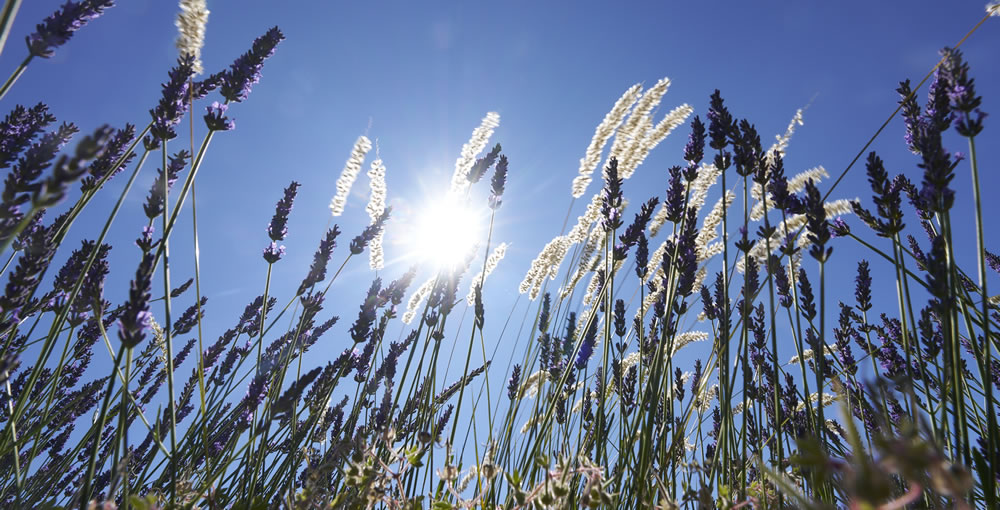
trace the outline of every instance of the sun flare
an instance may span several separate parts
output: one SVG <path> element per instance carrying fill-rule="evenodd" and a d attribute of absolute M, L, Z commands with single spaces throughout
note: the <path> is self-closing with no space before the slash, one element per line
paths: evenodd
<path fill-rule="evenodd" d="M 422 260 L 443 267 L 454 266 L 462 262 L 480 237 L 480 213 L 465 204 L 453 199 L 445 199 L 428 203 L 419 213 L 412 238 L 416 254 Z"/>

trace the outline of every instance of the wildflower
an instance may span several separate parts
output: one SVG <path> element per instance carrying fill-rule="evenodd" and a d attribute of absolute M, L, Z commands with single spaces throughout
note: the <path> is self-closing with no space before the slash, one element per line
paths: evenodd
<path fill-rule="evenodd" d="M 353 147 L 349 158 L 346 163 L 336 184 L 337 192 L 331 202 L 330 207 L 332 216 L 338 216 L 342 214 L 346 204 L 346 200 L 351 188 L 359 173 L 366 154 L 371 148 L 371 143 L 368 138 L 362 135 L 358 138 Z"/>
<path fill-rule="evenodd" d="M 214 102 L 206 108 L 206 113 L 204 117 L 206 125 L 210 131 L 227 131 L 235 129 L 235 122 L 224 115 L 229 106 L 218 102 Z"/>
<path fill-rule="evenodd" d="M 974 87 L 974 80 L 968 76 L 969 68 L 968 64 L 962 61 L 961 52 L 956 49 L 944 48 L 942 52 L 948 91 L 948 96 L 951 101 L 952 120 L 957 132 L 962 136 L 973 137 L 982 131 L 985 114 L 978 109 L 981 103 L 981 97 L 976 95 Z M 974 111 L 976 115 L 974 119 L 972 115 Z"/>
<path fill-rule="evenodd" d="M 336 239 L 340 232 L 338 226 L 334 224 L 334 227 L 328 230 L 318 248 L 309 272 L 300 285 L 296 294 L 301 294 L 317 283 L 325 280 L 327 265 L 336 245 Z"/>
<path fill-rule="evenodd" d="M 272 55 L 277 44 L 284 40 L 284 36 L 277 27 L 272 27 L 263 35 L 255 39 L 250 50 L 237 58 L 223 74 L 221 78 L 220 93 L 229 101 L 241 102 L 247 99 L 253 85 L 259 82 L 264 61 Z"/>
<path fill-rule="evenodd" d="M 179 6 L 181 10 L 174 24 L 180 32 L 175 44 L 182 55 L 190 55 L 194 57 L 193 67 L 195 74 L 201 74 L 203 70 L 201 59 L 201 51 L 204 44 L 205 28 L 210 12 L 207 8 L 206 0 L 181 0 Z"/>
<path fill-rule="evenodd" d="M 129 154 L 117 167 L 111 167 L 125 156 L 125 150 L 135 137 L 135 126 L 126 123 L 125 129 L 118 129 L 109 142 L 104 152 L 91 163 L 88 168 L 88 176 L 81 180 L 81 192 L 86 193 L 95 189 L 98 183 L 109 175 L 114 176 L 127 166 L 134 157 L 134 152 Z"/>
<path fill-rule="evenodd" d="M 829 225 L 826 214 L 826 210 L 823 204 L 819 191 L 815 186 L 811 180 L 806 185 L 806 198 L 805 202 L 807 222 L 808 238 L 813 245 L 810 250 L 810 254 L 819 261 L 823 262 L 828 259 L 832 251 L 832 248 L 826 248 L 826 243 L 830 240 Z"/>
<path fill-rule="evenodd" d="M 283 240 L 287 234 L 287 226 L 288 216 L 292 209 L 297 190 L 300 185 L 297 181 L 292 181 L 288 187 L 284 189 L 284 196 L 280 199 L 276 205 L 275 213 L 272 218 L 268 226 L 267 231 L 269 236 L 272 241 L 279 241 Z"/>
<path fill-rule="evenodd" d="M 684 158 L 689 164 L 688 168 L 685 172 L 685 177 L 689 182 L 694 180 L 696 176 L 695 170 L 702 160 L 704 156 L 704 149 L 706 138 L 705 127 L 698 116 L 695 116 L 691 123 L 692 131 L 689 136 L 689 140 L 684 150 Z"/>
<path fill-rule="evenodd" d="M 800 268 L 798 272 L 798 277 L 800 293 L 800 307 L 806 319 L 811 320 L 816 316 L 816 312 L 813 291 L 805 270 Z"/>
<path fill-rule="evenodd" d="M 589 327 L 586 331 L 580 345 L 577 358 L 575 362 L 575 367 L 579 370 L 586 368 L 588 362 L 593 353 L 596 342 L 597 324 L 597 320 L 592 320 Z"/>
<path fill-rule="evenodd" d="M 466 176 L 470 184 L 475 184 L 482 178 L 485 173 L 496 161 L 501 149 L 501 145 L 497 143 L 486 156 L 477 159 Z"/>
<path fill-rule="evenodd" d="M 709 125 L 710 147 L 716 150 L 722 150 L 728 145 L 731 134 L 736 128 L 736 123 L 725 106 L 720 92 L 717 88 L 710 98 L 710 108 L 707 114 L 709 121 Z"/>
<path fill-rule="evenodd" d="M 622 181 L 619 177 L 618 170 L 618 159 L 612 158 L 607 166 L 605 174 L 605 187 L 602 193 L 601 220 L 602 225 L 605 231 L 609 232 L 616 229 L 622 225 L 622 221 L 620 215 L 620 208 L 622 204 L 622 191 L 621 189 Z"/>
<path fill-rule="evenodd" d="M 644 280 L 647 273 L 647 268 L 649 256 L 648 251 L 648 242 L 644 232 L 639 232 L 637 240 L 636 256 L 636 273 L 640 280 Z"/>
<path fill-rule="evenodd" d="M 164 187 L 164 177 L 166 180 L 166 187 L 168 191 L 178 178 L 179 172 L 185 168 L 186 162 L 190 156 L 187 151 L 183 150 L 171 156 L 165 175 L 163 169 L 159 169 L 156 179 L 151 187 L 145 203 L 143 207 L 147 218 L 152 219 L 160 215 L 163 211 Z"/>
<path fill-rule="evenodd" d="M 374 322 L 376 317 L 377 297 L 381 284 L 381 278 L 376 278 L 373 282 L 368 291 L 366 298 L 360 307 L 360 311 L 358 317 L 355 322 L 349 330 L 354 343 L 357 344 L 365 341 L 371 331 L 371 327 Z"/>
<path fill-rule="evenodd" d="M 31 199 L 33 207 L 39 208 L 50 207 L 59 203 L 65 198 L 69 185 L 83 175 L 92 161 L 102 156 L 108 147 L 113 131 L 110 126 L 104 125 L 96 128 L 92 135 L 87 136 L 77 144 L 73 156 L 62 155 L 53 166 L 52 174 L 43 181 L 35 185 Z"/>
<path fill-rule="evenodd" d="M 389 207 L 384 209 L 381 215 L 376 219 L 351 241 L 349 248 L 351 253 L 356 255 L 361 253 L 372 241 L 382 234 L 386 222 L 389 218 L 393 209 Z"/>
<path fill-rule="evenodd" d="M 135 276 L 130 285 L 129 298 L 125 305 L 125 309 L 119 321 L 119 338 L 124 346 L 134 349 L 145 337 L 145 330 L 150 327 L 151 316 L 149 309 L 150 291 L 154 259 L 153 254 L 147 252 L 143 256 Z"/>
<path fill-rule="evenodd" d="M 54 54 L 54 50 L 67 42 L 75 32 L 92 20 L 103 14 L 104 9 L 114 6 L 113 0 L 84 0 L 79 2 L 68 1 L 58 10 L 44 19 L 43 23 L 36 24 L 36 31 L 26 37 L 26 42 L 30 56 L 35 57 L 49 58 Z"/>
<path fill-rule="evenodd" d="M 202 296 L 199 302 L 191 306 L 178 318 L 173 327 L 173 333 L 176 335 L 183 335 L 190 331 L 204 316 L 204 307 L 207 302 L 207 297 Z"/>
<path fill-rule="evenodd" d="M 451 187 L 451 194 L 460 195 L 467 189 L 470 183 L 469 174 L 476 162 L 475 158 L 486 146 L 495 128 L 499 126 L 500 115 L 495 112 L 488 112 L 481 122 L 480 126 L 473 130 L 470 140 L 462 146 L 461 154 L 456 161 Z"/>
<path fill-rule="evenodd" d="M 489 207 L 494 210 L 498 209 L 502 203 L 501 199 L 504 192 L 508 166 L 508 160 L 506 156 L 501 155 L 495 169 L 493 177 L 491 181 L 491 193 L 488 200 Z"/>
<path fill-rule="evenodd" d="M 18 104 L 0 123 L 0 168 L 7 168 L 14 162 L 19 154 L 26 149 L 34 138 L 51 123 L 57 119 L 48 112 L 48 108 L 44 103 L 39 103 L 28 110 Z"/>
<path fill-rule="evenodd" d="M 153 141 L 158 146 L 160 142 L 172 139 L 176 137 L 175 127 L 187 111 L 189 104 L 189 83 L 194 74 L 193 67 L 193 56 L 188 55 L 178 58 L 177 65 L 168 72 L 169 80 L 162 85 L 162 96 L 156 107 L 150 111 L 153 122 L 150 132 Z"/>
<path fill-rule="evenodd" d="M 766 156 L 762 148 L 759 135 L 754 126 L 744 119 L 739 124 L 739 130 L 734 128 L 731 133 L 733 140 L 733 160 L 735 164 L 737 173 L 742 176 L 763 175 L 759 170 L 766 165 L 765 158 Z"/>
<path fill-rule="evenodd" d="M 872 281 L 869 270 L 869 264 L 865 259 L 858 263 L 855 294 L 858 305 L 858 309 L 863 312 L 871 309 L 871 294 L 870 289 Z"/>
<path fill-rule="evenodd" d="M 511 377 L 509 378 L 507 387 L 508 391 L 508 396 L 511 401 L 515 400 L 518 394 L 519 383 L 521 374 L 521 367 L 519 364 L 515 364 L 512 371 Z"/>

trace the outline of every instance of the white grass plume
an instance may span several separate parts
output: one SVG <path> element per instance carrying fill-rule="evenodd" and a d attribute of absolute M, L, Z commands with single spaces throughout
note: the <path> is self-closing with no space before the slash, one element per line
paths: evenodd
<path fill-rule="evenodd" d="M 487 146 L 495 128 L 499 126 L 500 118 L 499 114 L 495 112 L 488 112 L 481 122 L 480 126 L 474 129 L 470 139 L 462 148 L 461 153 L 456 162 L 451 184 L 451 193 L 457 196 L 465 192 L 470 184 L 467 178 L 470 170 L 475 163 L 477 155 Z"/>
<path fill-rule="evenodd" d="M 385 209 L 387 190 L 385 175 L 385 167 L 381 158 L 373 160 L 367 173 L 369 179 L 370 191 L 369 202 L 366 208 L 372 223 L 376 222 L 383 213 Z M 372 240 L 369 244 L 369 250 L 370 268 L 374 270 L 381 270 L 384 266 L 383 239 L 384 228 Z"/>
<path fill-rule="evenodd" d="M 337 192 L 331 201 L 330 206 L 332 216 L 338 216 L 343 213 L 347 198 L 352 186 L 360 171 L 367 153 L 371 149 L 372 145 L 370 141 L 366 136 L 362 135 L 357 140 L 336 184 Z"/>
<path fill-rule="evenodd" d="M 477 274 L 476 282 L 470 286 L 469 292 L 467 296 L 467 302 L 469 306 L 474 306 L 475 302 L 475 289 L 477 285 L 483 285 L 486 279 L 493 271 L 504 257 L 508 245 L 505 243 L 501 243 L 494 250 L 487 259 L 482 273 Z"/>
<path fill-rule="evenodd" d="M 624 119 L 628 111 L 638 98 L 641 90 L 641 84 L 635 84 L 627 90 L 616 102 L 612 108 L 597 127 L 584 156 L 580 161 L 579 175 L 572 182 L 572 196 L 577 199 L 584 194 L 591 180 L 592 174 L 600 162 L 601 154 L 608 141 L 618 128 Z"/>
<path fill-rule="evenodd" d="M 206 0 L 181 0 L 179 6 L 181 10 L 174 24 L 178 28 L 179 34 L 175 44 L 182 55 L 189 55 L 194 57 L 193 69 L 196 74 L 200 74 L 204 71 L 201 59 L 201 51 L 203 47 L 206 30 L 206 26 L 210 12 L 207 8 Z"/>

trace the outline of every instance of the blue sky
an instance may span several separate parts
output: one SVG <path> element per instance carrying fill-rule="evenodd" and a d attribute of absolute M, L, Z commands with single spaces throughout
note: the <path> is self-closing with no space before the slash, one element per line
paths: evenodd
<path fill-rule="evenodd" d="M 595 127 L 624 90 L 638 81 L 649 86 L 665 75 L 673 81 L 659 114 L 686 102 L 704 117 L 710 92 L 719 87 L 733 114 L 755 122 L 766 144 L 784 129 L 797 109 L 809 105 L 789 148 L 785 166 L 792 174 L 821 164 L 836 177 L 897 105 L 896 84 L 907 77 L 917 82 L 938 60 L 937 49 L 955 44 L 984 14 L 984 1 L 610 2 L 285 2 L 212 1 L 203 60 L 209 73 L 222 69 L 271 26 L 278 25 L 286 36 L 248 100 L 229 109 L 237 129 L 215 137 L 197 183 L 203 293 L 208 296 L 209 340 L 233 323 L 245 304 L 263 289 L 266 264 L 259 255 L 267 240 L 265 229 L 283 189 L 292 179 L 303 183 L 289 225 L 288 254 L 276 267 L 273 293 L 284 303 L 305 274 L 326 222 L 335 182 L 356 138 L 362 133 L 377 141 L 387 169 L 388 192 L 400 218 L 388 228 L 386 256 L 390 262 L 402 256 L 396 245 L 407 233 L 402 221 L 446 188 L 462 145 L 487 111 L 499 111 L 502 123 L 493 138 L 510 158 L 510 176 L 493 239 L 512 243 L 506 258 L 487 284 L 488 323 L 500 324 L 514 303 L 516 288 L 534 256 L 559 230 L 568 205 L 570 184 Z M 166 0 L 124 1 L 75 35 L 52 59 L 34 61 L 0 107 L 46 101 L 60 121 L 73 121 L 87 131 L 102 123 L 144 125 L 176 54 L 175 3 Z M 1000 20 L 991 19 L 962 47 L 989 114 L 979 148 L 983 190 L 999 189 L 998 117 Z M 123 296 L 139 255 L 131 243 L 144 223 L 140 206 L 158 164 L 149 161 L 111 235 L 113 276 L 108 285 L 109 296 Z M 348 344 L 344 335 L 371 278 L 366 261 L 354 259 L 337 285 L 322 317 L 334 312 L 343 318 L 316 351 L 331 358 Z M 660 144 L 625 187 L 634 204 L 664 192 L 666 168 L 680 162 L 687 126 Z M 58 6 L 58 1 L 24 1 L 0 61 L 0 73 L 12 70 L 26 53 L 22 41 L 36 23 Z M 874 144 L 892 174 L 902 172 L 919 182 L 917 160 L 902 144 L 902 124 L 897 118 Z M 331 264 L 340 264 L 348 241 L 368 222 L 364 209 L 367 184 L 362 177 L 340 223 L 345 234 Z M 74 228 L 75 236 L 93 235 L 125 181 L 119 177 Z M 172 239 L 172 276 L 178 284 L 192 274 L 190 234 L 186 227 Z M 957 175 L 959 234 L 973 233 L 968 166 L 960 165 Z M 833 194 L 833 198 L 860 198 L 871 205 L 863 167 L 857 166 Z M 848 282 L 860 251 L 838 242 L 832 267 Z M 876 266 L 876 298 L 893 299 L 891 279 Z M 995 231 L 996 203 L 986 200 L 987 232 Z M 388 279 L 403 273 L 409 262 L 399 261 L 385 269 Z M 964 141 L 956 137 L 945 143 L 951 151 L 967 151 Z M 202 132 L 201 106 L 196 106 L 196 144 Z M 975 270 L 971 251 L 959 254 L 969 271 Z M 171 150 L 186 147 L 186 126 Z M 183 309 L 193 300 L 191 293 L 174 306 Z M 894 301 L 885 301 L 884 311 L 895 311 Z M 574 217 L 586 202 L 577 201 Z"/>

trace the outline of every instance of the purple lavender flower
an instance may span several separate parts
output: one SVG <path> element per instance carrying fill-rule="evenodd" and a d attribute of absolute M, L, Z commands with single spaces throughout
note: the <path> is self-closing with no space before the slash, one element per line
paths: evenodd
<path fill-rule="evenodd" d="M 800 268 L 798 273 L 800 304 L 800 308 L 805 318 L 810 321 L 816 316 L 816 308 L 813 291 L 806 272 L 804 269 Z"/>
<path fill-rule="evenodd" d="M 250 50 L 236 59 L 224 73 L 221 79 L 220 93 L 229 101 L 241 102 L 248 98 L 254 84 L 259 82 L 264 61 L 272 55 L 277 44 L 283 40 L 284 36 L 277 27 L 273 27 L 254 41 Z"/>
<path fill-rule="evenodd" d="M 648 271 L 648 258 L 649 254 L 648 247 L 648 241 L 644 232 L 639 232 L 637 239 L 637 245 L 635 257 L 636 259 L 636 273 L 640 280 L 644 279 Z"/>
<path fill-rule="evenodd" d="M 238 422 L 244 427 L 248 427 L 251 423 L 254 412 L 258 406 L 262 403 L 266 395 L 268 384 L 269 375 L 258 371 L 248 388 L 247 393 L 239 405 L 239 409 L 241 409 L 241 414 Z"/>
<path fill-rule="evenodd" d="M 352 240 L 349 246 L 350 252 L 355 255 L 362 253 L 369 243 L 377 237 L 384 229 L 386 221 L 390 218 L 392 210 L 392 206 L 385 208 L 380 216 L 363 230 L 361 233 Z"/>
<path fill-rule="evenodd" d="M 470 183 L 474 184 L 478 182 L 489 168 L 494 164 L 498 157 L 501 149 L 501 144 L 497 143 L 486 156 L 477 159 L 467 175 L 467 179 Z"/>
<path fill-rule="evenodd" d="M 587 365 L 589 360 L 593 353 L 596 342 L 597 327 L 596 326 L 596 320 L 591 320 L 589 328 L 586 331 L 580 345 L 577 358 L 575 362 L 575 367 L 579 370 L 583 370 Z"/>
<path fill-rule="evenodd" d="M 515 364 L 512 371 L 511 377 L 509 378 L 507 388 L 508 392 L 508 396 L 511 401 L 515 400 L 517 396 L 520 383 L 521 370 L 521 366 L 519 364 Z"/>
<path fill-rule="evenodd" d="M 697 395 L 699 386 L 700 386 L 702 374 L 702 362 L 700 358 L 695 360 L 694 372 L 691 378 L 690 386 L 692 395 Z"/>
<path fill-rule="evenodd" d="M 124 311 L 119 321 L 119 338 L 125 347 L 134 348 L 145 338 L 145 333 L 151 319 L 149 308 L 150 290 L 155 258 L 153 254 L 146 252 L 143 257 L 130 286 L 129 299 L 126 303 Z"/>
<path fill-rule="evenodd" d="M 279 200 L 276 206 L 275 212 L 268 226 L 268 232 L 269 236 L 272 241 L 279 241 L 283 240 L 287 234 L 287 224 L 289 213 L 291 212 L 298 188 L 300 184 L 293 180 L 290 185 L 285 189 L 283 198 Z"/>
<path fill-rule="evenodd" d="M 272 241 L 263 251 L 263 258 L 270 264 L 274 264 L 283 257 L 286 251 L 286 247 L 283 245 L 278 246 L 276 242 Z"/>
<path fill-rule="evenodd" d="M 114 164 L 124 157 L 127 148 L 135 138 L 135 127 L 130 124 L 126 124 L 125 128 L 118 130 L 112 138 L 103 154 L 94 160 L 88 168 L 88 176 L 81 180 L 81 192 L 86 193 L 94 190 L 99 182 L 107 176 L 113 177 L 128 165 L 135 155 L 133 151 L 117 166 L 112 168 Z"/>
<path fill-rule="evenodd" d="M 176 335 L 182 335 L 192 330 L 204 316 L 204 307 L 207 302 L 207 297 L 202 296 L 199 302 L 189 307 L 185 311 L 175 322 L 173 326 L 173 333 Z"/>
<path fill-rule="evenodd" d="M 987 263 L 991 269 L 1000 274 L 1000 256 L 997 255 L 988 251 L 985 251 L 985 256 Z"/>
<path fill-rule="evenodd" d="M 275 414 L 280 414 L 290 412 L 299 401 L 304 391 L 322 371 L 322 367 L 315 367 L 290 385 L 274 404 L 272 408 Z"/>
<path fill-rule="evenodd" d="M 79 131 L 77 127 L 70 123 L 63 123 L 59 128 L 44 135 L 35 143 L 28 147 L 23 156 L 19 158 L 12 171 L 5 180 L 3 196 L 3 202 L 19 205 L 28 201 L 30 196 L 21 194 L 36 191 L 40 184 L 35 182 L 52 163 L 60 149 Z"/>
<path fill-rule="evenodd" d="M 10 321 L 16 322 L 23 307 L 28 306 L 28 301 L 39 285 L 41 276 L 48 267 L 55 252 L 55 247 L 52 242 L 55 231 L 54 227 L 33 229 L 30 236 L 24 244 L 23 253 L 19 259 L 16 266 L 9 276 L 4 294 L 0 298 L 0 312 L 6 315 L 7 322 L 1 324 L 4 328 L 9 325 Z"/>
<path fill-rule="evenodd" d="M 97 158 L 101 157 L 107 148 L 113 130 L 108 125 L 97 127 L 92 135 L 87 136 L 77 144 L 72 156 L 65 155 L 61 156 L 53 167 L 52 174 L 39 184 L 32 195 L 32 206 L 36 208 L 42 208 L 54 206 L 65 198 L 69 185 L 78 179 L 85 173 L 90 162 Z"/>
<path fill-rule="evenodd" d="M 115 3 L 111 0 L 84 0 L 80 2 L 76 2 L 69 0 L 60 9 L 44 19 L 43 23 L 36 24 L 36 31 L 26 37 L 26 42 L 30 56 L 35 57 L 49 58 L 54 54 L 54 50 L 67 42 L 75 32 L 92 20 L 103 14 L 104 9 L 112 7 Z"/>
<path fill-rule="evenodd" d="M 709 120 L 709 126 L 710 146 L 716 150 L 722 150 L 727 146 L 732 132 L 737 128 L 734 120 L 725 106 L 720 92 L 717 88 L 710 98 L 710 108 L 706 115 Z"/>
<path fill-rule="evenodd" d="M 762 148 L 760 138 L 754 126 L 744 119 L 739 124 L 739 130 L 733 129 L 731 133 L 733 140 L 733 160 L 735 164 L 737 173 L 742 176 L 763 175 L 760 170 L 765 166 L 765 154 Z"/>
<path fill-rule="evenodd" d="M 50 124 L 56 121 L 55 117 L 48 112 L 48 108 L 44 103 L 39 103 L 29 110 L 18 104 L 0 123 L 0 168 L 7 168 L 41 131 Z"/>
<path fill-rule="evenodd" d="M 623 299 L 617 299 L 615 303 L 614 312 L 614 325 L 615 335 L 621 338 L 627 333 L 627 329 L 625 317 L 625 304 Z"/>
<path fill-rule="evenodd" d="M 827 260 L 832 252 L 832 247 L 827 249 L 826 245 L 830 239 L 829 225 L 821 194 L 811 178 L 805 185 L 806 196 L 805 205 L 807 220 L 807 229 L 812 246 L 810 248 L 810 255 L 820 262 Z"/>
<path fill-rule="evenodd" d="M 214 102 L 206 108 L 206 113 L 204 117 L 206 125 L 210 131 L 227 131 L 235 129 L 235 122 L 225 116 L 228 106 L 218 102 Z"/>
<path fill-rule="evenodd" d="M 776 154 L 769 172 L 771 178 L 769 183 L 768 188 L 773 198 L 775 207 L 789 214 L 796 214 L 802 212 L 802 205 L 797 196 L 789 192 L 788 187 L 788 183 L 784 173 L 783 159 L 780 154 Z"/>
<path fill-rule="evenodd" d="M 704 149 L 706 138 L 705 126 L 697 115 L 695 116 L 691 123 L 692 130 L 684 150 L 684 159 L 690 164 L 685 171 L 685 177 L 689 182 L 694 180 L 696 176 L 697 167 L 704 157 Z"/>
<path fill-rule="evenodd" d="M 856 280 L 856 287 L 855 294 L 858 305 L 858 309 L 863 312 L 871 309 L 871 294 L 870 290 L 872 281 L 869 270 L 869 263 L 865 260 L 861 260 L 858 264 Z"/>
<path fill-rule="evenodd" d="M 355 322 L 350 329 L 351 336 L 355 344 L 363 342 L 367 339 L 376 316 L 377 297 L 381 286 L 381 278 L 376 278 L 373 282 L 368 291 L 367 297 L 360 307 L 359 315 Z"/>
<path fill-rule="evenodd" d="M 163 169 L 159 169 L 156 179 L 151 187 L 145 203 L 143 207 L 147 218 L 153 219 L 162 214 L 163 210 L 164 188 L 164 173 Z M 190 155 L 187 151 L 182 150 L 170 157 L 166 175 L 166 188 L 169 190 L 178 178 L 180 171 L 183 170 Z"/>
<path fill-rule="evenodd" d="M 476 328 L 482 330 L 484 323 L 484 317 L 485 313 L 482 295 L 482 282 L 475 284 L 474 291 L 474 310 L 475 314 L 474 323 Z"/>
<path fill-rule="evenodd" d="M 194 74 L 193 66 L 195 58 L 191 55 L 185 55 L 177 59 L 177 65 L 168 72 L 169 80 L 162 85 L 162 96 L 157 106 L 150 111 L 153 122 L 150 132 L 153 140 L 159 147 L 159 142 L 169 140 L 176 137 L 175 127 L 187 111 L 189 104 L 189 83 Z"/>
<path fill-rule="evenodd" d="M 680 222 L 685 212 L 685 204 L 686 200 L 685 193 L 685 187 L 681 180 L 681 176 L 680 167 L 674 166 L 669 169 L 669 182 L 666 194 L 665 206 L 667 213 L 666 220 L 676 223 Z"/>
<path fill-rule="evenodd" d="M 491 193 L 488 202 L 491 209 L 495 210 L 499 208 L 502 202 L 502 196 L 504 192 L 508 167 L 508 160 L 505 155 L 501 155 L 495 169 L 491 182 Z"/>
<path fill-rule="evenodd" d="M 610 160 L 605 172 L 605 186 L 602 192 L 601 222 L 605 231 L 609 232 L 621 226 L 623 222 L 621 218 L 620 209 L 622 202 L 622 179 L 619 178 L 617 158 L 613 157 Z"/>
<path fill-rule="evenodd" d="M 297 294 L 303 293 L 317 283 L 325 279 L 327 266 L 329 260 L 336 245 L 336 239 L 340 232 L 338 226 L 334 224 L 334 227 L 328 230 L 324 238 L 321 242 L 314 256 L 314 260 L 311 266 L 310 271 L 298 288 Z"/>
<path fill-rule="evenodd" d="M 986 115 L 978 109 L 982 100 L 975 92 L 974 79 L 969 77 L 969 65 L 963 61 L 961 51 L 945 47 L 941 52 L 944 57 L 943 72 L 952 114 L 952 120 L 957 132 L 962 136 L 973 137 L 983 130 L 983 119 Z M 973 112 L 977 114 L 975 118 L 971 117 Z"/>
<path fill-rule="evenodd" d="M 639 236 L 643 233 L 651 218 L 658 202 L 658 198 L 652 197 L 640 206 L 640 210 L 635 216 L 633 221 L 619 237 L 619 238 L 626 250 L 638 242 Z"/>
<path fill-rule="evenodd" d="M 144 253 L 150 251 L 159 241 L 153 242 L 154 226 L 144 226 L 142 229 L 142 233 L 139 238 L 135 242 L 136 246 L 140 248 Z"/>

